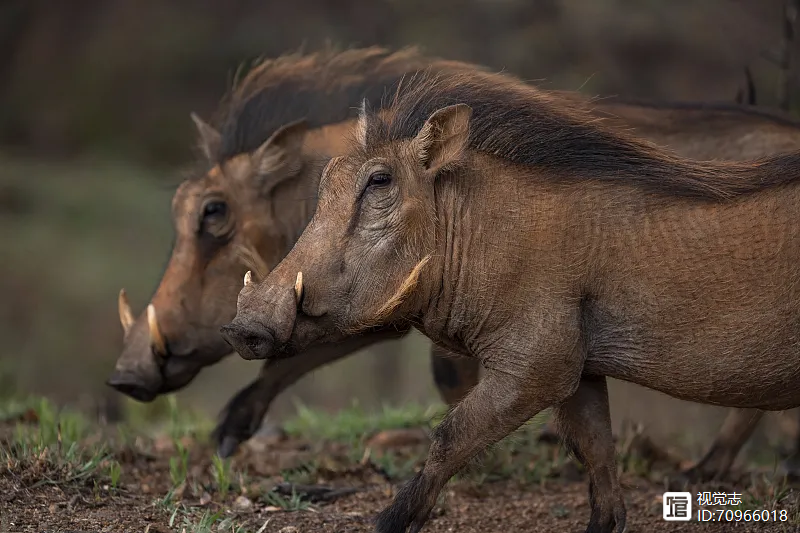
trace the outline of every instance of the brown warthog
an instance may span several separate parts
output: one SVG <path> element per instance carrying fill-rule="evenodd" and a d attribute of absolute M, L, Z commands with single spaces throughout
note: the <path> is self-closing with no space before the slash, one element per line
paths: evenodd
<path fill-rule="evenodd" d="M 177 237 L 172 258 L 147 312 L 135 319 L 122 292 L 119 311 L 125 330 L 125 347 L 109 383 L 125 393 L 144 401 L 188 384 L 203 367 L 214 363 L 231 352 L 216 330 L 235 315 L 235 298 L 245 269 L 236 254 L 237 247 L 255 247 L 266 269 L 276 264 L 291 248 L 313 213 L 319 175 L 317 164 L 342 149 L 342 132 L 352 128 L 349 112 L 365 94 L 378 98 L 402 76 L 424 66 L 433 70 L 481 68 L 427 57 L 412 49 L 392 53 L 377 47 L 338 53 L 330 51 L 307 55 L 290 55 L 258 65 L 232 91 L 220 111 L 217 129 L 196 118 L 205 168 L 180 186 L 173 201 L 173 214 Z M 589 105 L 594 114 L 691 157 L 732 159 L 770 154 L 800 146 L 800 125 L 780 115 L 736 105 L 689 103 L 666 104 L 632 103 L 604 99 L 591 101 L 574 92 L 563 95 Z M 338 344 L 319 347 L 303 357 L 274 364 L 228 403 L 215 433 L 221 455 L 229 455 L 258 429 L 274 397 L 311 370 L 352 353 L 356 348 L 404 334 L 394 330 L 361 338 L 354 344 Z M 452 405 L 477 382 L 479 365 L 472 359 L 453 357 L 440 347 L 432 347 L 433 376 L 444 400 Z M 723 475 L 757 421 L 757 417 L 732 417 L 716 446 L 693 473 L 705 478 Z M 263 161 L 257 176 L 253 161 Z M 314 126 L 304 132 L 302 119 Z M 274 158 L 264 160 L 267 146 Z"/>
<path fill-rule="evenodd" d="M 446 482 L 490 443 L 497 442 L 543 409 L 553 407 L 559 432 L 589 473 L 591 513 L 588 532 L 624 531 L 626 511 L 615 463 L 606 381 L 610 377 L 631 382 L 686 400 L 746 409 L 783 410 L 800 405 L 800 353 L 800 222 L 800 152 L 744 164 L 687 160 L 601 123 L 577 105 L 504 76 L 475 72 L 440 76 L 422 74 L 403 83 L 388 111 L 377 115 L 364 108 L 349 154 L 330 160 L 321 178 L 315 215 L 288 255 L 261 282 L 245 274 L 235 319 L 221 331 L 244 359 L 287 357 L 319 342 L 331 342 L 377 328 L 415 326 L 440 346 L 480 360 L 485 375 L 432 432 L 432 446 L 424 466 L 377 518 L 378 532 L 420 531 Z"/>

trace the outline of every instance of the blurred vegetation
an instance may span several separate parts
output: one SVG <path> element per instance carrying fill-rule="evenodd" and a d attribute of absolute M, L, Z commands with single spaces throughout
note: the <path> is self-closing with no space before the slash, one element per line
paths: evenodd
<path fill-rule="evenodd" d="M 779 70 L 762 56 L 780 45 L 783 12 L 781 0 L 438 0 L 376 0 L 267 2 L 250 0 L 74 0 L 7 0 L 0 5 L 0 154 L 0 295 L 0 389 L 45 394 L 57 401 L 93 406 L 105 391 L 103 382 L 120 350 L 121 332 L 116 311 L 117 291 L 126 286 L 135 309 L 141 309 L 154 289 L 167 259 L 172 235 L 169 207 L 177 167 L 191 158 L 195 132 L 188 115 L 192 110 L 208 118 L 224 93 L 237 66 L 259 56 L 272 56 L 303 47 L 310 50 L 328 41 L 343 45 L 420 45 L 430 54 L 485 64 L 537 81 L 544 87 L 665 100 L 731 100 L 744 82 L 743 67 L 753 70 L 760 104 L 775 105 Z M 330 410 L 347 407 L 355 396 L 367 410 L 385 402 L 436 401 L 428 368 L 427 341 L 417 336 L 404 341 L 391 357 L 376 358 L 365 352 L 305 379 L 277 403 L 277 414 L 294 410 L 293 397 Z M 653 429 L 668 435 L 688 423 L 707 421 L 687 445 L 695 448 L 713 432 L 724 411 L 682 404 L 638 389 L 615 386 L 612 392 L 615 418 L 645 419 Z M 201 375 L 182 395 L 203 411 L 215 413 L 229 395 L 257 373 L 257 365 L 233 358 Z M 631 394 L 648 400 L 630 402 Z"/>
<path fill-rule="evenodd" d="M 299 47 L 313 48 L 328 41 L 343 45 L 421 45 L 430 53 L 484 64 L 562 88 L 663 99 L 732 99 L 741 82 L 744 65 L 753 67 L 766 104 L 774 99 L 776 70 L 760 56 L 780 45 L 782 12 L 780 0 L 536 0 L 436 0 L 323 2 L 316 0 L 285 2 L 198 0 L 82 0 L 68 3 L 55 0 L 7 0 L 0 9 L 0 139 L 3 143 L 47 155 L 103 151 L 158 163 L 177 163 L 188 157 L 192 132 L 187 114 L 194 110 L 207 117 L 223 93 L 237 65 L 261 55 L 274 56 Z"/>

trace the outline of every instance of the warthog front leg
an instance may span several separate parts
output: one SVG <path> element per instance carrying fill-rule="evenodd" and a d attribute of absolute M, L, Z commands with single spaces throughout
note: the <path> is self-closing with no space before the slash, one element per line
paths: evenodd
<path fill-rule="evenodd" d="M 692 482 L 718 480 L 726 476 L 742 447 L 750 437 L 757 426 L 763 415 L 763 411 L 752 409 L 734 409 L 727 416 L 719 433 L 706 454 L 698 463 L 680 474 L 673 486 L 678 488 Z"/>
<path fill-rule="evenodd" d="M 398 492 L 392 504 L 381 512 L 376 519 L 376 531 L 380 533 L 416 533 L 421 530 L 436 502 L 438 496 L 448 480 L 488 446 L 497 442 L 515 430 L 540 411 L 553 404 L 552 398 L 535 392 L 529 384 L 514 376 L 494 370 L 487 370 L 483 378 L 445 418 L 431 434 L 432 444 L 423 469 Z"/>
<path fill-rule="evenodd" d="M 587 533 L 623 532 L 626 524 L 626 512 L 623 495 L 616 471 L 615 450 L 612 433 L 606 378 L 583 378 L 576 392 L 568 399 L 554 409 L 554 422 L 565 443 L 587 470 L 590 478 L 589 490 L 591 510 L 591 516 Z"/>
<path fill-rule="evenodd" d="M 232 456 L 241 444 L 251 438 L 260 428 L 272 402 L 279 394 L 309 372 L 348 355 L 335 350 L 319 350 L 313 353 L 304 354 L 300 357 L 267 361 L 263 364 L 258 378 L 236 394 L 227 404 L 220 414 L 219 422 L 212 435 L 217 447 L 218 453 L 222 458 Z"/>
<path fill-rule="evenodd" d="M 360 349 L 377 343 L 401 338 L 409 332 L 408 328 L 398 328 L 391 326 L 384 329 L 349 338 L 341 342 L 317 346 L 293 357 L 266 361 L 262 367 L 258 378 L 235 395 L 221 412 L 219 422 L 212 435 L 218 447 L 218 452 L 223 458 L 232 455 L 242 443 L 250 439 L 260 427 L 272 401 L 282 392 L 311 371 L 349 355 Z"/>

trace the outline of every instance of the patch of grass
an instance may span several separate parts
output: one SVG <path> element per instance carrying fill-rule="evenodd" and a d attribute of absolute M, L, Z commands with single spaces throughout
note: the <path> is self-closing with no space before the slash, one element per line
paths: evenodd
<path fill-rule="evenodd" d="M 742 493 L 742 504 L 736 507 L 742 511 L 751 510 L 786 511 L 788 522 L 793 525 L 800 525 L 800 496 L 788 483 L 785 477 L 776 475 L 758 474 L 752 474 L 750 486 Z"/>
<path fill-rule="evenodd" d="M 177 487 L 185 483 L 188 472 L 188 450 L 181 442 L 181 440 L 174 440 L 174 444 L 177 455 L 170 457 L 169 461 L 170 469 L 170 477 L 173 487 Z"/>
<path fill-rule="evenodd" d="M 231 465 L 229 459 L 223 459 L 215 454 L 212 457 L 213 472 L 219 494 L 222 499 L 226 498 L 232 485 Z"/>
<path fill-rule="evenodd" d="M 417 467 L 425 460 L 424 455 L 411 455 L 399 453 L 390 450 L 377 457 L 371 459 L 374 464 L 383 470 L 383 471 L 391 480 L 403 480 L 411 478 L 416 472 Z"/>
<path fill-rule="evenodd" d="M 292 492 L 290 496 L 283 496 L 273 489 L 262 496 L 263 500 L 268 504 L 282 509 L 286 511 L 303 511 L 311 508 L 311 504 L 303 499 L 301 494 L 297 493 L 293 487 Z"/>
<path fill-rule="evenodd" d="M 23 483 L 31 488 L 43 485 L 87 484 L 97 486 L 107 480 L 111 471 L 111 458 L 102 444 L 87 444 L 85 441 L 89 435 L 90 424 L 80 413 L 67 409 L 57 411 L 47 399 L 28 399 L 23 401 L 5 402 L 2 408 L 7 412 L 24 405 L 26 414 L 30 410 L 30 421 L 17 423 L 13 432 L 0 449 L 6 472 L 15 477 L 25 476 Z M 115 471 L 115 486 L 122 471 Z"/>
<path fill-rule="evenodd" d="M 281 472 L 281 476 L 285 482 L 296 484 L 312 484 L 316 482 L 318 471 L 320 466 L 318 460 L 311 460 L 294 468 L 285 470 Z"/>
<path fill-rule="evenodd" d="M 376 431 L 389 429 L 432 426 L 445 409 L 441 405 L 423 406 L 416 404 L 407 404 L 401 407 L 383 406 L 379 412 L 366 412 L 356 401 L 350 407 L 333 414 L 312 409 L 300 403 L 297 404 L 297 415 L 284 424 L 284 429 L 289 435 L 313 439 L 318 439 L 352 443 L 359 441 L 363 436 Z"/>
<path fill-rule="evenodd" d="M 119 482 L 121 476 L 122 470 L 121 465 L 115 460 L 110 460 L 107 468 L 107 472 L 110 482 L 112 488 L 114 489 L 118 488 Z"/>
<path fill-rule="evenodd" d="M 236 533 L 244 533 L 244 529 L 236 528 L 232 524 L 227 527 L 223 528 L 224 522 L 229 520 L 223 519 L 224 513 L 221 509 L 213 513 L 209 510 L 205 510 L 203 514 L 198 517 L 181 505 L 176 505 L 171 514 L 168 523 L 169 527 L 187 533 L 207 533 L 229 531 Z"/>

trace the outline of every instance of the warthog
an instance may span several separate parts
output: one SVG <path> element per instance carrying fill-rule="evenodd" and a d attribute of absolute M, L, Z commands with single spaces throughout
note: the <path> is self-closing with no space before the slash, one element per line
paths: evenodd
<path fill-rule="evenodd" d="M 235 315 L 235 299 L 244 271 L 236 252 L 239 247 L 254 249 L 268 270 L 288 252 L 314 212 L 320 164 L 342 149 L 343 132 L 353 128 L 349 109 L 356 108 L 365 94 L 377 98 L 403 76 L 424 66 L 431 69 L 476 69 L 480 67 L 426 57 L 412 49 L 392 53 L 378 48 L 284 56 L 257 66 L 231 91 L 218 114 L 216 129 L 195 116 L 204 168 L 181 184 L 173 200 L 173 218 L 177 236 L 169 265 L 146 312 L 135 318 L 123 291 L 120 295 L 120 315 L 125 331 L 125 345 L 109 384 L 143 402 L 187 385 L 202 368 L 215 363 L 231 351 L 216 330 Z M 771 154 L 800 147 L 800 125 L 783 116 L 743 106 L 699 103 L 654 104 L 645 102 L 629 103 L 614 99 L 590 100 L 576 93 L 562 93 L 617 127 L 634 128 L 637 133 L 689 157 L 735 159 Z M 228 456 L 258 429 L 274 397 L 306 373 L 352 353 L 357 348 L 405 334 L 392 330 L 378 334 L 367 334 L 350 343 L 321 346 L 300 358 L 265 366 L 258 378 L 235 396 L 225 408 L 215 432 L 220 454 Z M 732 415 L 711 451 L 690 474 L 702 478 L 723 476 L 759 418 L 757 414 Z M 456 357 L 434 344 L 431 357 L 434 379 L 444 401 L 453 405 L 477 382 L 479 366 L 474 359 Z M 252 161 L 264 159 L 265 146 L 286 159 L 271 158 L 256 171 Z M 313 125 L 304 130 L 302 119 Z"/>
<path fill-rule="evenodd" d="M 413 325 L 440 346 L 479 360 L 485 375 L 431 433 L 432 444 L 424 467 L 377 517 L 377 532 L 420 531 L 446 482 L 489 445 L 502 439 L 544 408 L 552 407 L 560 435 L 589 472 L 591 514 L 587 532 L 623 532 L 627 512 L 616 469 L 606 381 L 609 377 L 632 382 L 685 400 L 745 409 L 782 410 L 800 405 L 800 357 L 797 350 L 800 334 L 800 152 L 752 162 L 701 162 L 682 158 L 645 141 L 607 127 L 569 101 L 500 75 L 477 72 L 448 75 L 420 75 L 403 83 L 388 111 L 373 114 L 364 106 L 349 153 L 330 160 L 321 177 L 316 213 L 290 252 L 270 273 L 245 274 L 235 319 L 221 331 L 244 359 L 289 357 L 317 343 L 336 341 L 371 330 Z"/>

